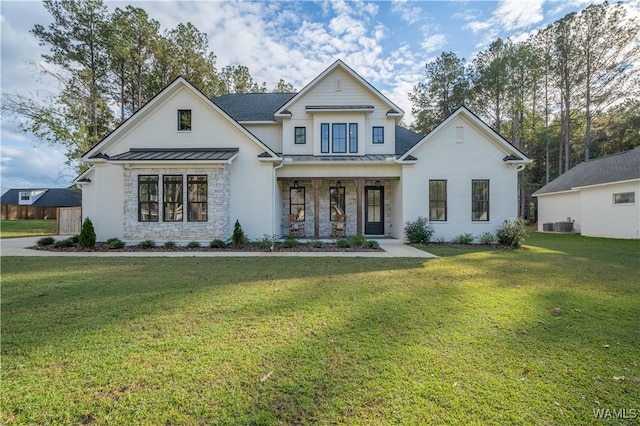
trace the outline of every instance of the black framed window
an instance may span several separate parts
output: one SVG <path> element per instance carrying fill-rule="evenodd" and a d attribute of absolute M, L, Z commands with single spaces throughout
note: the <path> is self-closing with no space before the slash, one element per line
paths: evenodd
<path fill-rule="evenodd" d="M 208 201 L 207 203 L 208 194 L 207 175 L 187 175 L 188 217 L 188 221 L 208 221 Z"/>
<path fill-rule="evenodd" d="M 163 175 L 163 220 L 167 222 L 183 221 L 183 175 Z"/>
<path fill-rule="evenodd" d="M 141 222 L 158 222 L 158 175 L 138 175 L 138 220 Z"/>
<path fill-rule="evenodd" d="M 489 180 L 472 180 L 472 221 L 489 221 Z"/>
<path fill-rule="evenodd" d="M 383 144 L 384 142 L 384 127 L 380 126 L 374 126 L 372 130 L 372 143 L 375 144 Z"/>
<path fill-rule="evenodd" d="M 333 123 L 332 126 L 332 144 L 331 148 L 333 153 L 347 153 L 347 127 L 346 123 Z"/>
<path fill-rule="evenodd" d="M 329 153 L 329 124 L 327 123 L 321 123 L 321 152 L 324 153 Z"/>
<path fill-rule="evenodd" d="M 305 221 L 305 187 L 290 187 L 290 214 L 296 215 L 298 221 Z"/>
<path fill-rule="evenodd" d="M 337 186 L 335 187 L 330 187 L 330 221 L 336 221 L 338 215 L 345 215 L 345 187 L 341 186 Z"/>
<path fill-rule="evenodd" d="M 294 143 L 297 144 L 306 144 L 306 127 L 295 127 L 294 133 L 295 135 L 295 139 Z"/>
<path fill-rule="evenodd" d="M 429 221 L 447 221 L 447 180 L 429 180 Z"/>
<path fill-rule="evenodd" d="M 358 151 L 358 124 L 356 123 L 350 123 L 349 126 L 349 152 L 352 153 L 357 153 Z"/>
<path fill-rule="evenodd" d="M 191 110 L 178 110 L 178 131 L 191 131 L 192 127 L 192 115 Z"/>

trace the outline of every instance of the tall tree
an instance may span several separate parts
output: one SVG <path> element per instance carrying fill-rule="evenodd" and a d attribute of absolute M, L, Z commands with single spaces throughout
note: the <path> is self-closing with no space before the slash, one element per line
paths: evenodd
<path fill-rule="evenodd" d="M 220 77 L 223 83 L 227 93 L 262 93 L 267 91 L 266 83 L 259 84 L 255 82 L 251 75 L 248 67 L 241 65 L 230 65 L 223 68 L 220 73 Z"/>
<path fill-rule="evenodd" d="M 469 73 L 465 65 L 465 60 L 457 57 L 454 52 L 443 52 L 439 57 L 425 66 L 425 82 L 418 83 L 409 96 L 412 103 L 412 113 L 416 119 L 413 129 L 426 134 L 452 113 L 456 109 L 466 103 L 470 95 L 470 82 Z"/>
<path fill-rule="evenodd" d="M 274 88 L 272 93 L 294 93 L 297 91 L 291 83 L 287 83 L 281 78 Z"/>

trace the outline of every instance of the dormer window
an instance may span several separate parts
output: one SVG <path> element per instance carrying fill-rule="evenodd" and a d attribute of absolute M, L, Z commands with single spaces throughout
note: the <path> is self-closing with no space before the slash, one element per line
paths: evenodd
<path fill-rule="evenodd" d="M 191 110 L 178 110 L 178 131 L 191 131 L 192 127 L 192 115 Z"/>
<path fill-rule="evenodd" d="M 372 130 L 372 143 L 375 144 L 384 144 L 384 127 L 380 126 L 374 126 Z"/>
<path fill-rule="evenodd" d="M 27 202 L 31 200 L 31 193 L 29 192 L 20 192 L 20 201 L 25 201 Z"/>

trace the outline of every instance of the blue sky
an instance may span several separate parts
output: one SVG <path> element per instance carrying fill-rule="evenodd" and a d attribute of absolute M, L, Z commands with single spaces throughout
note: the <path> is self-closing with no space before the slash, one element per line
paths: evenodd
<path fill-rule="evenodd" d="M 216 54 L 218 69 L 231 64 L 247 65 L 255 81 L 265 81 L 270 90 L 281 77 L 299 90 L 339 57 L 405 111 L 405 122 L 412 122 L 408 93 L 423 77 L 425 64 L 446 51 L 454 51 L 459 57 L 470 60 L 498 37 L 525 40 L 529 34 L 571 12 L 581 9 L 594 2 L 582 0 L 517 0 L 483 1 L 453 1 L 348 1 L 294 2 L 159 1 L 133 2 L 105 1 L 110 10 L 130 4 L 143 8 L 166 29 L 175 27 L 178 23 L 192 22 L 199 30 L 208 34 L 210 50 Z M 40 55 L 46 51 L 28 31 L 36 24 L 49 25 L 50 17 L 40 1 L 2 1 L 0 2 L 1 44 L 0 86 L 2 94 L 13 93 L 41 95 L 56 90 L 55 82 L 40 80 L 37 73 L 28 64 L 41 62 Z M 37 142 L 31 135 L 20 132 L 15 122 L 3 117 L 1 123 L 0 167 L 1 193 L 10 188 L 58 187 L 67 186 L 76 175 L 66 166 L 63 150 Z M 628 0 L 624 2 L 635 16 L 640 16 L 640 0 Z"/>

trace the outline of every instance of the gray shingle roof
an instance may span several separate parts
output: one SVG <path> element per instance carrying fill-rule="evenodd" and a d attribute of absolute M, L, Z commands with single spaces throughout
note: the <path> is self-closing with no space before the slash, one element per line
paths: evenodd
<path fill-rule="evenodd" d="M 400 156 L 404 154 L 424 137 L 423 135 L 417 133 L 405 128 L 396 125 L 395 134 L 396 144 L 395 151 L 396 149 L 395 155 Z"/>
<path fill-rule="evenodd" d="M 235 120 L 239 122 L 246 121 L 275 121 L 274 114 L 285 104 L 297 94 L 293 93 L 247 93 L 241 94 L 235 93 L 221 96 L 211 99 L 214 103 L 228 114 Z"/>
<path fill-rule="evenodd" d="M 640 146 L 625 152 L 591 160 L 580 163 L 564 174 L 560 176 L 534 193 L 533 195 L 539 195 L 570 190 L 571 188 L 578 187 L 601 184 L 640 178 Z"/>
<path fill-rule="evenodd" d="M 219 148 L 213 149 L 203 148 L 181 149 L 142 148 L 132 148 L 130 151 L 110 157 L 109 158 L 110 161 L 200 161 L 210 161 L 214 160 L 225 161 L 230 159 L 239 152 L 238 148 Z"/>
<path fill-rule="evenodd" d="M 82 202 L 81 191 L 64 188 L 50 188 L 43 194 L 31 205 L 45 207 L 74 207 L 81 206 Z M 3 204 L 19 204 L 18 201 L 19 193 L 25 191 L 31 191 L 35 189 L 10 189 L 1 196 L 0 203 Z M 34 188 L 37 190 L 43 188 Z"/>

